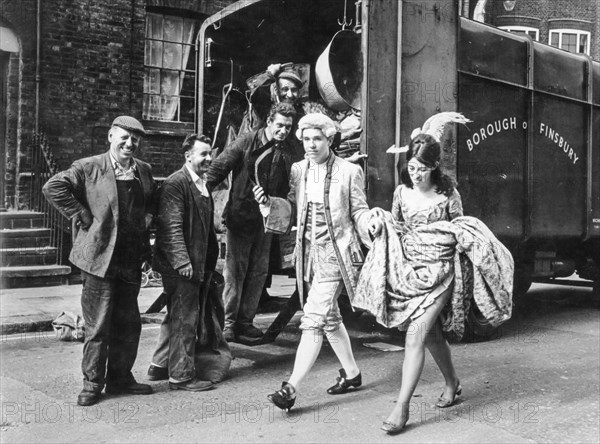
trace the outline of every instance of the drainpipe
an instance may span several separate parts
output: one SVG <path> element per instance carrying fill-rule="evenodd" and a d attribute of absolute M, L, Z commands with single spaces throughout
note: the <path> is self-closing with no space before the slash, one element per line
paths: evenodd
<path fill-rule="evenodd" d="M 36 25 L 36 60 L 35 83 L 35 133 L 37 134 L 39 131 L 39 118 L 40 96 L 40 90 L 41 76 L 40 72 L 41 35 L 41 0 L 37 0 Z"/>

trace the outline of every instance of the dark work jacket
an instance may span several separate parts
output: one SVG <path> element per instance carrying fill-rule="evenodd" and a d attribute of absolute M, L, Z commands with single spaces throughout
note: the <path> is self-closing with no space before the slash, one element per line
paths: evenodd
<path fill-rule="evenodd" d="M 252 190 L 256 180 L 253 166 L 259 155 L 273 143 L 263 144 L 264 127 L 258 130 L 243 134 L 231 143 L 212 163 L 207 175 L 207 185 L 211 190 L 220 183 L 232 172 L 232 183 L 227 204 L 223 216 L 228 230 L 250 233 L 262 228 L 262 216 Z M 292 165 L 304 156 L 293 146 L 287 142 L 291 135 L 276 148 L 280 155 L 270 154 L 259 165 L 259 183 L 269 195 L 281 197 L 286 196 L 289 189 L 289 175 Z M 274 157 L 279 158 L 273 168 L 271 167 Z"/>
<path fill-rule="evenodd" d="M 75 161 L 68 170 L 63 171 L 50 178 L 42 190 L 47 200 L 65 216 L 73 221 L 73 246 L 69 259 L 76 266 L 87 273 L 104 278 L 113 257 L 119 225 L 119 209 L 117 188 L 114 170 L 109 152 L 102 154 Z M 134 159 L 143 194 L 145 214 L 156 214 L 155 195 L 156 187 L 152 175 L 150 165 L 138 159 Z M 93 217 L 93 224 L 85 231 L 74 223 L 84 210 L 89 211 Z M 142 253 L 149 253 L 149 234 L 147 230 L 142 235 L 144 246 Z M 140 267 L 144 257 L 139 257 Z"/>
<path fill-rule="evenodd" d="M 214 271 L 218 254 L 218 246 L 213 223 L 213 204 L 212 197 L 204 197 L 196 187 L 185 164 L 181 169 L 168 177 L 161 187 L 157 223 L 153 268 L 161 274 L 179 275 L 177 269 L 188 264 L 192 264 L 193 272 L 193 280 L 202 281 L 205 271 Z"/>

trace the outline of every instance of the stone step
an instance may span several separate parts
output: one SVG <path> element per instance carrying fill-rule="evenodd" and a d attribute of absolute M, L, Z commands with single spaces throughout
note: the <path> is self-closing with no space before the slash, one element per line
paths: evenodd
<path fill-rule="evenodd" d="M 16 266 L 51 265 L 56 264 L 56 256 L 57 248 L 53 247 L 44 247 L 38 248 L 34 247 L 28 248 L 23 248 L 6 248 L 0 250 L 0 266 L 4 267 L 9 266 Z"/>
<path fill-rule="evenodd" d="M 39 265 L 37 266 L 20 266 L 0 267 L 0 279 L 2 288 L 29 287 L 52 285 L 60 285 L 66 282 L 67 276 L 71 271 L 71 267 L 63 265 Z"/>
<path fill-rule="evenodd" d="M 70 273 L 72 269 L 68 266 L 62 265 L 47 265 L 43 266 L 28 266 L 0 267 L 0 275 L 3 277 L 25 277 L 48 276 L 66 275 Z"/>
<path fill-rule="evenodd" d="M 45 217 L 44 213 L 29 211 L 11 211 L 9 212 L 0 212 L 0 229 L 38 228 L 45 227 Z"/>
<path fill-rule="evenodd" d="M 51 230 L 48 228 L 22 228 L 18 229 L 4 229 L 0 230 L 0 248 L 6 249 L 9 248 L 19 248 L 42 247 L 46 247 L 50 245 Z"/>

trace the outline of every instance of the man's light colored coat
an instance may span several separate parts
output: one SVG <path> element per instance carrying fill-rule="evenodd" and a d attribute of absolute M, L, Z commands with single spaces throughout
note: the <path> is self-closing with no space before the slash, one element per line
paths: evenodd
<path fill-rule="evenodd" d="M 368 246 L 372 243 L 367 230 L 370 214 L 364 191 L 364 174 L 361 168 L 332 154 L 327 161 L 327 171 L 324 183 L 324 208 L 328 231 L 333 243 L 337 259 L 348 295 L 352 302 L 359 273 L 364 261 L 364 255 L 361 249 L 361 243 Z M 305 232 L 308 207 L 305 192 L 309 161 L 304 160 L 293 165 L 290 181 L 290 190 L 287 199 L 270 197 L 271 206 L 270 213 L 265 222 L 265 230 L 280 233 L 289 231 L 295 220 L 297 228 L 296 244 L 295 248 L 296 276 L 301 303 L 304 299 L 303 294 L 304 258 L 303 241 Z"/>

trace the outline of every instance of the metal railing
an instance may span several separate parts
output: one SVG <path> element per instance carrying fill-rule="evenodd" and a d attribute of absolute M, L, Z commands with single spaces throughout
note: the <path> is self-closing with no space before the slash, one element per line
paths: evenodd
<path fill-rule="evenodd" d="M 50 246 L 56 248 L 56 264 L 61 265 L 65 262 L 63 250 L 71 228 L 68 220 L 55 208 L 46 200 L 42 192 L 42 187 L 48 180 L 51 177 L 59 171 L 57 163 L 50 147 L 46 136 L 42 132 L 34 135 L 31 146 L 32 162 L 32 174 L 30 198 L 30 210 L 42 213 L 44 218 L 44 227 L 51 228 L 50 242 Z"/>

